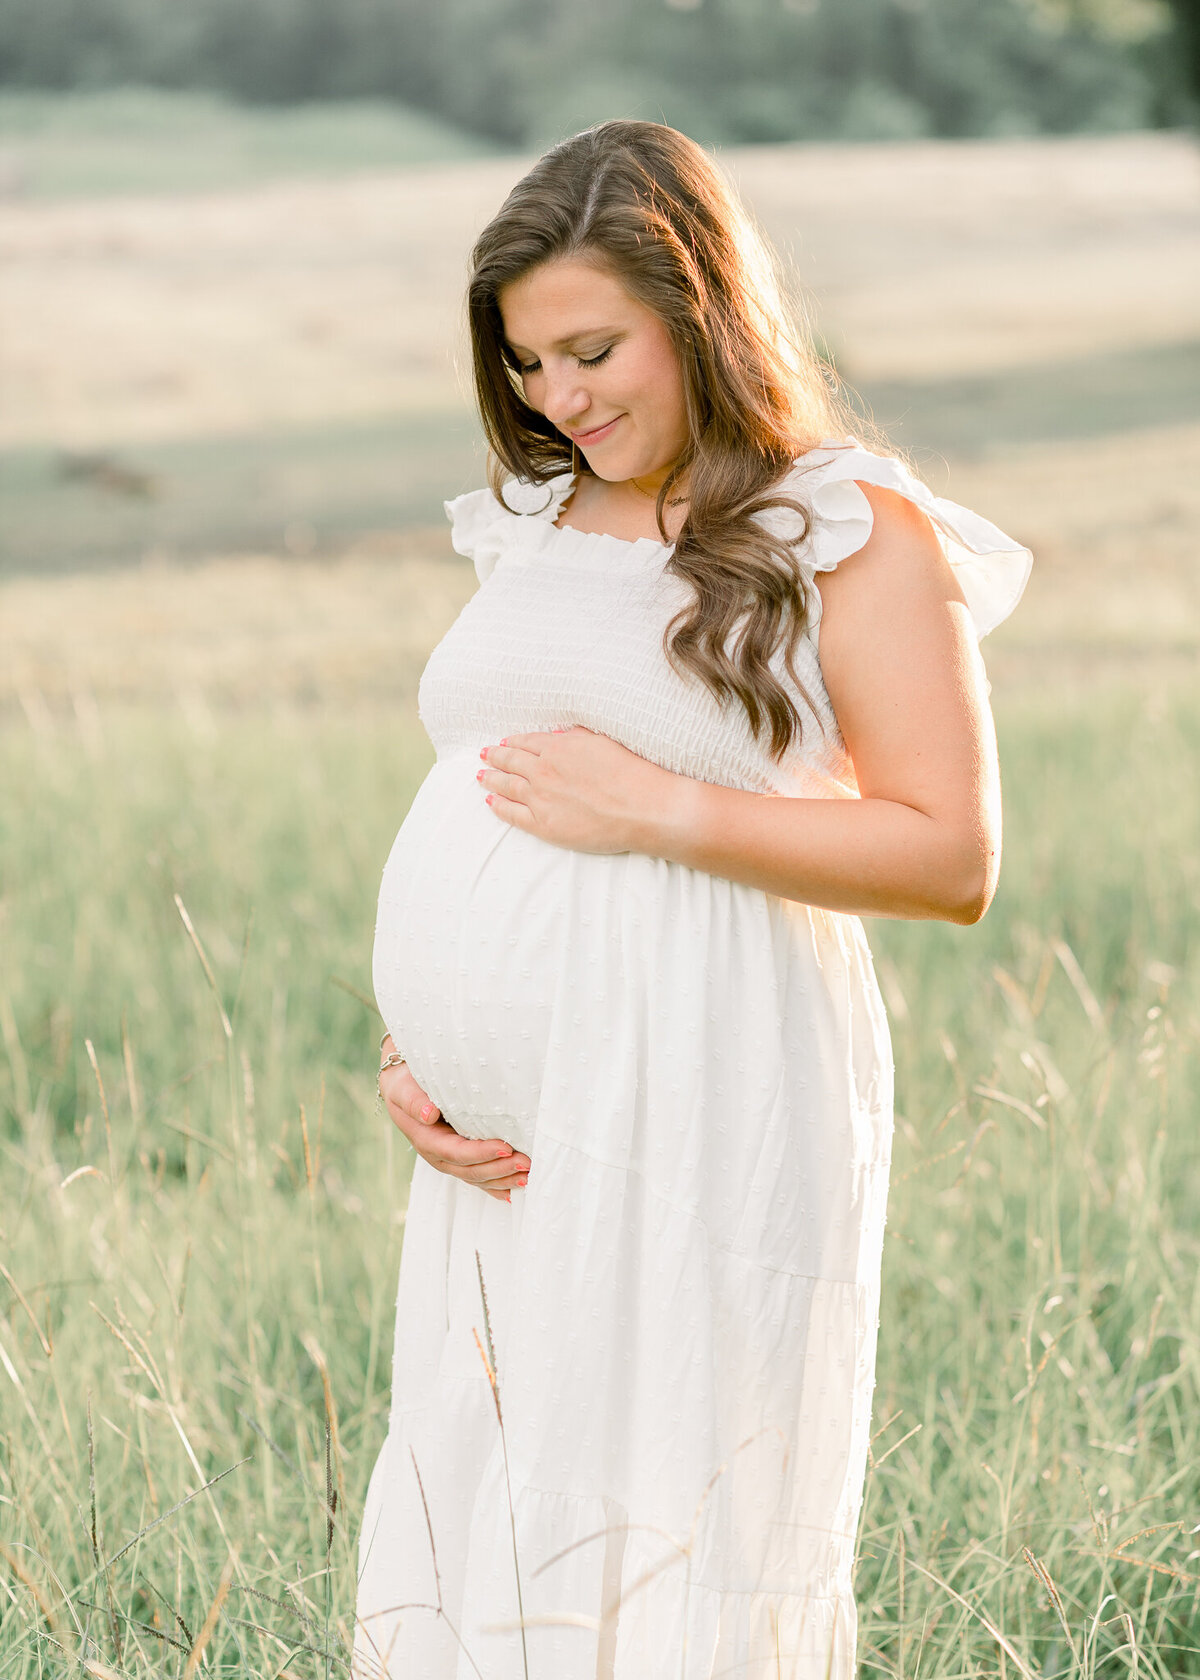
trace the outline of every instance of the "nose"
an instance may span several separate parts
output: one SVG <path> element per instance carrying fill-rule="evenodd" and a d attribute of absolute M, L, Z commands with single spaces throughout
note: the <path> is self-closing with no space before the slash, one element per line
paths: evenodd
<path fill-rule="evenodd" d="M 547 367 L 544 372 L 542 411 L 553 425 L 562 426 L 582 418 L 590 405 L 590 398 L 577 366 L 567 363 L 559 367 Z"/>

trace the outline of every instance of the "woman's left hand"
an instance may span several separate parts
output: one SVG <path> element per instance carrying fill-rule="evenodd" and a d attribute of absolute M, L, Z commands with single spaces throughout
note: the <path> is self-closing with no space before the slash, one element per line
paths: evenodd
<path fill-rule="evenodd" d="M 577 725 L 569 729 L 511 735 L 498 744 L 484 747 L 479 755 L 485 762 L 477 777 L 492 809 L 502 820 L 566 849 L 607 854 L 654 849 L 648 842 L 655 823 L 663 817 L 667 803 L 687 781 L 636 754 L 609 737 Z"/>

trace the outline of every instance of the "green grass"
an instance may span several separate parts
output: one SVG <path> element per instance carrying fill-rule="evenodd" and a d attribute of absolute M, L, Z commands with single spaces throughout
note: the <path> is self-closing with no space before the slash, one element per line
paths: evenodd
<path fill-rule="evenodd" d="M 381 101 L 344 101 L 280 107 L 239 105 L 216 94 L 137 88 L 66 93 L 7 90 L 0 93 L 0 168 L 6 193 L 32 198 L 88 197 L 127 193 L 172 193 L 243 186 L 288 175 L 332 175 L 352 170 L 428 164 L 489 155 L 496 149 L 487 142 L 422 113 Z"/>
<path fill-rule="evenodd" d="M 84 732 L 0 734 L 0 908 L 3 914 L 0 1273 L 0 1677 L 179 1674 L 222 1584 L 204 1672 L 241 1677 L 342 1675 L 353 1607 L 354 1544 L 366 1479 L 385 1428 L 391 1323 L 409 1156 L 373 1108 L 374 1016 L 347 988 L 368 992 L 375 891 L 388 845 L 430 754 L 413 726 L 376 712 L 218 718 L 216 736 L 195 736 L 176 717 L 107 713 Z M 858 1570 L 863 1674 L 919 1679 L 1200 1676 L 1198 1323 L 1200 959 L 1200 704 L 1132 692 L 1001 711 L 1009 828 L 1002 892 L 978 929 L 876 923 L 871 930 L 894 1016 L 899 1111 L 872 1449 Z M 212 990 L 174 898 L 185 906 L 214 976 Z"/>

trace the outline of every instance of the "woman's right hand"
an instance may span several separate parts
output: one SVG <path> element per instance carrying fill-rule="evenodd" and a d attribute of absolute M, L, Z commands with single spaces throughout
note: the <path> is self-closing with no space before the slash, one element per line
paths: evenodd
<path fill-rule="evenodd" d="M 529 1157 L 515 1150 L 501 1139 L 480 1140 L 464 1137 L 442 1118 L 438 1109 L 417 1083 L 405 1061 L 381 1072 L 378 1085 L 390 1118 L 428 1165 L 477 1186 L 497 1199 L 511 1201 L 511 1189 L 525 1184 L 530 1165 Z M 395 1050 L 390 1034 L 383 1039 L 383 1058 Z"/>

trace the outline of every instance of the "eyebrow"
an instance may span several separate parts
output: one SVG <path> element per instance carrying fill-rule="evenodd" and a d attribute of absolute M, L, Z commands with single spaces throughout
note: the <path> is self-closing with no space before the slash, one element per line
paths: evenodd
<path fill-rule="evenodd" d="M 601 327 L 594 329 L 585 329 L 557 340 L 550 348 L 557 350 L 565 349 L 583 340 L 594 338 L 618 338 L 622 329 Z M 526 347 L 515 345 L 506 338 L 503 343 L 515 354 L 532 354 Z"/>

